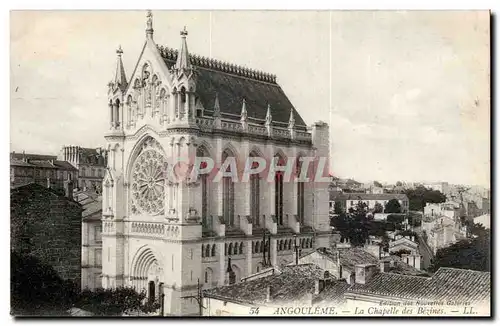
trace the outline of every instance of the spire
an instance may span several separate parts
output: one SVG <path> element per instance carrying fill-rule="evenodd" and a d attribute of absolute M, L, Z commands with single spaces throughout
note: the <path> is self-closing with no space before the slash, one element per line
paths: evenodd
<path fill-rule="evenodd" d="M 271 125 L 272 121 L 271 108 L 269 104 L 268 105 L 265 121 L 266 121 L 265 124 L 267 125 Z"/>
<path fill-rule="evenodd" d="M 241 119 L 242 123 L 243 121 L 247 121 L 247 116 L 246 101 L 244 98 L 243 101 L 241 112 Z"/>
<path fill-rule="evenodd" d="M 113 82 L 113 86 L 116 88 L 119 88 L 122 92 L 126 90 L 127 84 L 127 80 L 124 67 L 123 65 L 122 58 L 123 51 L 121 47 L 121 45 L 120 44 L 117 50 L 116 49 L 117 57 L 117 61 L 115 75 Z"/>
<path fill-rule="evenodd" d="M 220 106 L 219 101 L 218 94 L 216 91 L 215 98 L 214 107 L 214 111 L 213 116 L 219 118 L 220 118 L 221 115 L 220 110 Z"/>
<path fill-rule="evenodd" d="M 268 138 L 272 136 L 272 121 L 271 108 L 269 104 L 268 105 L 265 121 L 265 126 L 266 126 Z"/>
<path fill-rule="evenodd" d="M 294 128 L 295 124 L 295 121 L 293 108 L 292 107 L 290 114 L 289 123 L 288 128 Z"/>
<path fill-rule="evenodd" d="M 147 19 L 146 37 L 149 39 L 150 37 L 152 40 L 154 30 L 153 29 L 153 16 L 151 10 L 148 10 L 146 15 Z"/>
<path fill-rule="evenodd" d="M 188 49 L 187 44 L 186 37 L 188 33 L 185 26 L 184 28 L 180 33 L 182 39 L 181 48 L 177 58 L 177 61 L 175 67 L 178 70 L 184 69 L 188 70 L 191 69 L 191 65 L 189 57 Z"/>
<path fill-rule="evenodd" d="M 241 112 L 241 116 L 240 120 L 243 130 L 246 131 L 248 130 L 247 116 L 246 101 L 244 98 L 243 101 Z"/>

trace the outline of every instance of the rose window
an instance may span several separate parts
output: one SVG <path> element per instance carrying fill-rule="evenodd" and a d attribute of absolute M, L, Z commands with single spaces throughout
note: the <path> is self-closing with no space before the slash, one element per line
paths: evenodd
<path fill-rule="evenodd" d="M 164 168 L 165 160 L 162 154 L 153 149 L 149 149 L 144 151 L 139 155 L 134 164 L 131 188 L 132 194 L 132 209 L 134 213 L 147 213 L 153 215 L 161 214 L 164 208 L 165 178 Z"/>

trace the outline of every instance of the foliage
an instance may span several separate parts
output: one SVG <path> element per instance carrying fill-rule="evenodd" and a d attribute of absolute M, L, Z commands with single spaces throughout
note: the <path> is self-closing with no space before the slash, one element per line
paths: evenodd
<path fill-rule="evenodd" d="M 403 254 L 411 254 L 411 252 L 409 250 L 405 249 L 400 249 L 400 250 L 393 252 L 390 253 L 399 257 L 402 257 Z"/>
<path fill-rule="evenodd" d="M 401 181 L 397 181 L 396 184 L 396 186 L 402 186 L 403 185 Z"/>
<path fill-rule="evenodd" d="M 374 208 L 373 212 L 376 213 L 382 213 L 384 209 L 382 204 L 378 202 L 376 202 L 374 206 Z"/>
<path fill-rule="evenodd" d="M 375 187 L 377 187 L 382 188 L 383 186 L 380 182 L 376 181 L 373 182 L 373 183 Z"/>
<path fill-rule="evenodd" d="M 17 315 L 40 315 L 44 310 L 54 316 L 66 315 L 66 311 L 72 304 L 77 293 L 76 286 L 70 281 L 66 281 L 60 278 L 56 271 L 50 266 L 41 262 L 38 258 L 28 254 L 22 254 L 13 250 L 11 253 L 11 306 L 12 314 Z"/>
<path fill-rule="evenodd" d="M 455 243 L 448 247 L 439 249 L 429 268 L 429 271 L 433 272 L 437 271 L 440 267 L 451 267 L 463 269 L 468 269 L 482 271 L 490 271 L 490 244 L 490 230 L 484 228 L 478 225 L 475 225 L 472 232 L 474 237 Z"/>
<path fill-rule="evenodd" d="M 81 292 L 75 305 L 77 307 L 90 312 L 97 316 L 120 316 L 124 314 L 129 314 L 150 313 L 155 311 L 160 308 L 159 303 L 146 300 L 146 292 L 137 293 L 134 288 L 126 287 L 119 287 L 114 289 L 108 289 L 98 288 L 93 291 L 89 290 L 85 290 Z"/>
<path fill-rule="evenodd" d="M 401 206 L 398 200 L 393 198 L 388 201 L 385 206 L 385 212 L 388 213 L 401 213 Z"/>
<path fill-rule="evenodd" d="M 386 233 L 383 234 L 381 244 L 382 245 L 382 249 L 384 252 L 388 252 L 389 250 L 389 244 L 390 240 Z"/>
<path fill-rule="evenodd" d="M 334 214 L 339 214 L 337 215 L 344 213 L 345 211 L 342 206 L 341 202 L 340 201 L 336 201 L 334 204 Z"/>
<path fill-rule="evenodd" d="M 11 312 L 15 315 L 29 315 L 36 316 L 43 315 L 60 316 L 67 315 L 68 308 L 75 307 L 89 311 L 95 315 L 102 316 L 112 315 L 116 316 L 125 313 L 137 312 L 148 313 L 157 310 L 160 305 L 156 302 L 145 302 L 146 293 L 138 293 L 132 288 L 85 290 L 80 293 L 74 282 L 63 280 L 51 266 L 44 263 L 34 256 L 11 251 Z"/>
<path fill-rule="evenodd" d="M 446 201 L 446 196 L 442 193 L 440 191 L 436 190 L 429 189 L 423 186 L 419 186 L 413 189 L 406 189 L 405 193 L 409 199 L 409 209 L 415 211 L 422 211 L 426 204 L 427 203 L 441 203 Z"/>
<path fill-rule="evenodd" d="M 331 225 L 340 233 L 341 237 L 349 239 L 353 246 L 359 246 L 364 245 L 368 236 L 368 229 L 367 225 L 368 221 L 367 216 L 367 204 L 360 202 L 354 208 L 350 208 L 348 213 L 343 212 L 338 216 L 332 219 Z"/>
<path fill-rule="evenodd" d="M 405 215 L 399 214 L 389 214 L 386 219 L 387 223 L 391 223 L 396 224 L 394 225 L 400 224 L 404 221 L 405 217 Z"/>

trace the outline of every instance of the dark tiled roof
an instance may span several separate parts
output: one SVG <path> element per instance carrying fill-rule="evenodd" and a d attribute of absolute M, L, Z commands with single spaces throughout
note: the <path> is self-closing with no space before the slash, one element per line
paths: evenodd
<path fill-rule="evenodd" d="M 364 200 L 389 200 L 393 199 L 404 200 L 408 200 L 408 197 L 404 194 L 390 194 L 386 193 L 382 194 L 378 194 L 356 193 L 340 193 L 330 192 L 330 201 L 342 201 L 351 200 L 355 201 Z"/>
<path fill-rule="evenodd" d="M 71 170 L 76 171 L 79 170 L 76 168 L 70 163 L 66 161 L 55 160 L 54 163 L 55 166 L 61 169 L 67 170 Z"/>
<path fill-rule="evenodd" d="M 448 268 L 441 268 L 431 277 L 410 276 L 390 273 L 380 273 L 375 276 L 365 284 L 355 284 L 349 289 L 347 293 L 383 296 L 406 299 L 419 300 L 450 300 L 459 301 L 476 302 L 490 299 L 490 273 L 477 271 Z"/>
<path fill-rule="evenodd" d="M 345 302 L 344 294 L 350 286 L 345 280 L 334 280 L 326 283 L 324 289 L 320 292 L 318 296 L 314 298 L 313 303 L 318 304 L 316 303 L 324 302 L 330 304 L 340 304 Z"/>
<path fill-rule="evenodd" d="M 28 159 L 29 160 L 42 160 L 46 161 L 55 160 L 57 159 L 57 156 L 51 155 L 38 154 L 20 153 L 13 153 L 15 152 L 11 153 L 11 157 L 17 159 L 21 160 L 24 158 Z"/>
<path fill-rule="evenodd" d="M 376 257 L 362 249 L 354 247 L 350 248 L 343 248 L 339 249 L 340 259 L 341 264 L 343 267 L 347 267 L 354 270 L 354 266 L 360 264 L 377 264 L 378 260 Z"/>
<path fill-rule="evenodd" d="M 53 169 L 57 169 L 57 167 L 49 161 L 35 160 L 30 160 L 29 163 L 35 166 L 35 167 Z"/>
<path fill-rule="evenodd" d="M 337 261 L 336 254 L 337 250 L 339 254 L 340 264 L 345 268 L 354 269 L 355 265 L 362 264 L 378 264 L 378 259 L 374 256 L 366 251 L 360 248 L 355 247 L 345 248 L 331 249 L 323 247 L 317 249 L 316 252 L 321 255 L 325 256 L 331 260 L 336 263 Z M 309 255 L 308 254 L 302 257 Z"/>
<path fill-rule="evenodd" d="M 28 163 L 23 161 L 23 160 L 15 158 L 11 158 L 10 161 L 10 165 L 13 166 L 33 167 L 35 166 L 33 165 Z"/>
<path fill-rule="evenodd" d="M 273 121 L 281 122 L 280 126 L 287 126 L 292 108 L 293 110 L 297 129 L 306 129 L 298 126 L 305 126 L 305 122 L 296 110 L 282 89 L 276 82 L 275 77 L 269 74 L 258 72 L 234 65 L 194 55 L 190 55 L 191 64 L 196 68 L 196 92 L 206 110 L 213 110 L 217 93 L 221 113 L 231 115 L 233 119 L 240 117 L 243 99 L 246 100 L 247 115 L 249 119 L 261 119 L 263 124 L 269 104 Z M 158 47 L 169 69 L 174 65 L 177 57 L 177 51 L 168 48 Z"/>
<path fill-rule="evenodd" d="M 324 274 L 323 270 L 315 265 L 311 264 L 290 265 L 282 268 L 281 273 L 231 285 L 214 288 L 205 291 L 205 296 L 211 297 L 228 299 L 228 301 L 237 301 L 255 304 L 264 304 L 266 299 L 268 286 L 271 286 L 271 303 L 290 302 L 304 298 L 314 291 L 315 284 L 316 280 L 322 278 Z"/>
<path fill-rule="evenodd" d="M 92 202 L 83 205 L 84 210 L 82 213 L 82 217 L 85 218 L 101 211 L 102 211 L 102 197 L 99 197 L 98 199 Z M 96 215 L 96 219 L 101 219 L 101 215 L 97 216 Z"/>

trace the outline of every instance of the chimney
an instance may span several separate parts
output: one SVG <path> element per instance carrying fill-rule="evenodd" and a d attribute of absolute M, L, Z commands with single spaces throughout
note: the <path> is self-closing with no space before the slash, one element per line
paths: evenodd
<path fill-rule="evenodd" d="M 358 284 L 366 284 L 372 277 L 376 272 L 376 265 L 372 264 L 360 264 L 355 266 L 355 282 Z"/>
<path fill-rule="evenodd" d="M 64 184 L 65 184 L 65 196 L 70 199 L 73 199 L 73 182 L 71 180 L 67 180 Z"/>
<path fill-rule="evenodd" d="M 380 261 L 380 272 L 385 272 L 383 273 L 389 272 L 391 262 L 389 261 Z"/>
<path fill-rule="evenodd" d="M 270 285 L 268 285 L 266 291 L 266 302 L 270 302 L 271 300 L 271 298 L 272 290 Z"/>
<path fill-rule="evenodd" d="M 322 291 L 323 291 L 325 284 L 325 280 L 321 279 L 316 279 L 315 282 L 315 287 L 314 294 L 317 295 Z"/>

